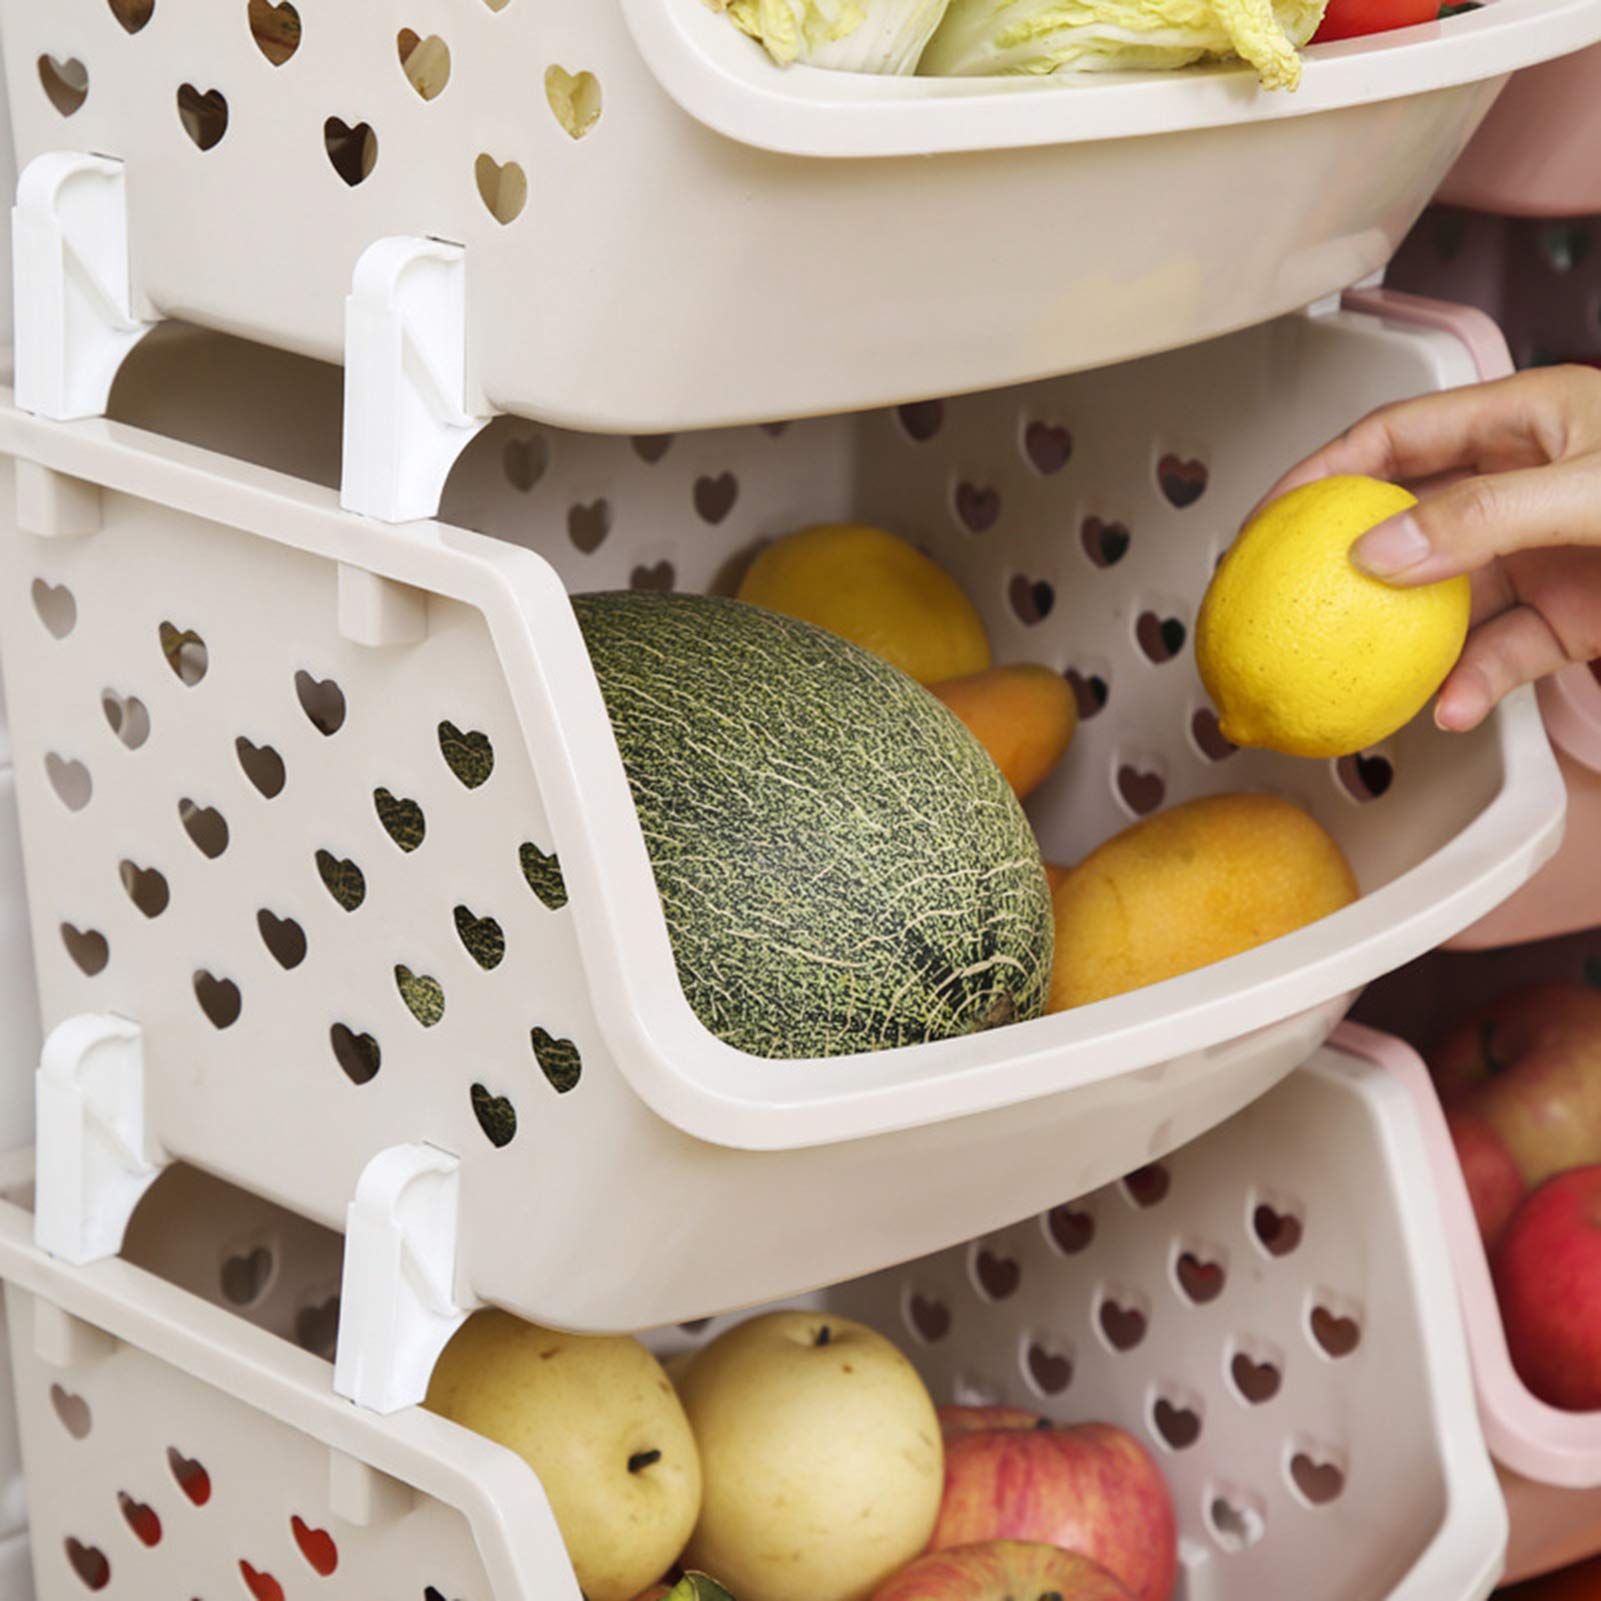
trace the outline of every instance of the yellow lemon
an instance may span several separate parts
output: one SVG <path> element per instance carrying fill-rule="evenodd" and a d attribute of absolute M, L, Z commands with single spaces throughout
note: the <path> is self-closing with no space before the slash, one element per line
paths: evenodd
<path fill-rule="evenodd" d="M 1460 654 L 1469 624 L 1471 587 L 1465 576 L 1409 590 L 1392 587 L 1361 573 L 1347 558 L 1351 546 L 1367 529 L 1417 503 L 1414 496 L 1398 486 L 1363 477 L 1338 475 L 1297 488 L 1264 508 L 1242 531 L 1215 574 L 1201 607 L 1196 640 L 1197 665 L 1227 738 L 1240 745 L 1263 747 L 1303 757 L 1339 757 L 1373 746 L 1409 722 L 1437 690 Z"/>
<path fill-rule="evenodd" d="M 762 551 L 751 564 L 736 594 L 740 600 L 818 625 L 873 652 L 924 685 L 983 671 L 991 665 L 990 647 L 981 617 L 953 579 L 908 542 L 882 529 L 857 523 L 809 527 L 784 537 Z"/>

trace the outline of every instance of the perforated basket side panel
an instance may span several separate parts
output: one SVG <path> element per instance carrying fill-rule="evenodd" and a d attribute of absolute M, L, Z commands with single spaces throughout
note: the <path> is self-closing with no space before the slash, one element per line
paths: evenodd
<path fill-rule="evenodd" d="M 64 1368 L 44 1361 L 34 1348 L 35 1318 L 58 1319 L 57 1309 L 8 1283 L 5 1295 L 28 1480 L 35 1570 L 40 1601 L 80 1601 L 89 1592 L 112 1598 L 274 1596 L 265 1575 L 290 1599 L 319 1592 L 383 1595 L 405 1601 L 491 1601 L 490 1586 L 463 1517 L 441 1503 L 398 1487 L 394 1514 L 363 1527 L 336 1516 L 329 1505 L 329 1448 L 294 1428 L 147 1353 L 80 1325 L 85 1358 Z M 303 1356 L 307 1383 L 328 1383 L 327 1367 Z"/>
<path fill-rule="evenodd" d="M 152 1060 L 153 1114 L 174 1155 L 225 1168 L 249 1187 L 340 1226 L 362 1164 L 383 1146 L 426 1137 L 462 1156 L 468 1181 L 511 1199 L 545 1152 L 591 1138 L 622 1120 L 573 944 L 562 884 L 526 748 L 480 615 L 435 597 L 425 642 L 403 648 L 366 648 L 337 631 L 337 564 L 108 492 L 103 532 L 83 541 L 13 541 L 3 627 L 8 680 L 28 687 L 15 706 L 33 921 L 47 1022 L 84 1010 L 113 1010 L 141 1021 Z"/>
<path fill-rule="evenodd" d="M 1153 1453 L 1174 1492 L 1191 1601 L 1294 1593 L 1312 1600 L 1387 1594 L 1417 1558 L 1444 1518 L 1444 1480 L 1425 1376 L 1430 1344 L 1393 1221 L 1407 1201 L 1385 1152 L 1375 1107 L 1337 1069 L 1303 1071 L 1230 1122 L 1127 1182 L 965 1246 L 828 1292 L 826 1305 L 891 1333 L 914 1357 L 938 1400 L 1026 1405 L 1065 1421 L 1111 1420 L 1135 1432 Z"/>
<path fill-rule="evenodd" d="M 1381 402 L 1471 380 L 1474 372 L 1463 348 L 1448 336 L 1387 327 L 1372 319 L 1335 315 L 1286 319 L 1197 347 L 1064 379 L 875 414 L 863 420 L 858 457 L 860 511 L 926 546 L 959 580 L 986 620 L 998 659 L 1040 661 L 1071 674 L 1084 719 L 1067 758 L 1028 805 L 1048 858 L 1067 863 L 1156 806 L 1226 789 L 1267 789 L 1301 802 L 1338 838 L 1369 892 L 1460 831 L 1500 787 L 1499 765 L 1485 741 L 1473 756 L 1422 718 L 1357 762 L 1317 763 L 1262 752 L 1233 751 L 1222 738 L 1193 662 L 1197 613 L 1207 582 L 1245 515 L 1283 469 Z M 1436 781 L 1448 761 L 1455 775 L 1449 784 Z"/>

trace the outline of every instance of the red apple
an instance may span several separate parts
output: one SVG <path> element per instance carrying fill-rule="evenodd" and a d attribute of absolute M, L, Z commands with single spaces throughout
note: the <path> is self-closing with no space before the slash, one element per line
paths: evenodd
<path fill-rule="evenodd" d="M 1601 992 L 1578 983 L 1545 983 L 1516 990 L 1470 1016 L 1443 1040 L 1431 1059 L 1444 1105 L 1472 1109 L 1506 1148 L 1528 1188 L 1567 1168 L 1601 1162 Z"/>
<path fill-rule="evenodd" d="M 1526 1192 L 1521 1173 L 1503 1144 L 1477 1112 L 1460 1106 L 1446 1113 L 1446 1121 L 1469 1194 L 1478 1228 L 1487 1250 L 1493 1250 Z"/>
<path fill-rule="evenodd" d="M 1443 1104 L 1449 1108 L 1494 1079 L 1517 1070 L 1522 1063 L 1564 1049 L 1564 1042 L 1573 1037 L 1601 1045 L 1601 991 L 1583 982 L 1555 981 L 1521 985 L 1472 1010 L 1437 1041 L 1427 1059 Z"/>
<path fill-rule="evenodd" d="M 1524 1201 L 1509 1224 L 1494 1258 L 1494 1275 L 1512 1364 L 1532 1393 L 1551 1405 L 1573 1411 L 1601 1410 L 1601 1165 L 1571 1171 L 1548 1181 Z"/>
<path fill-rule="evenodd" d="M 871 1601 L 1028 1601 L 1049 1596 L 1063 1601 L 1131 1601 L 1128 1589 L 1098 1564 L 1082 1556 L 1047 1544 L 999 1541 L 928 1553 L 897 1573 L 878 1588 Z"/>
<path fill-rule="evenodd" d="M 958 1436 L 946 1443 L 944 1496 L 930 1552 L 1000 1540 L 1038 1541 L 1080 1553 L 1105 1566 L 1129 1591 L 1135 1601 L 1168 1601 L 1176 1575 L 1176 1530 L 1170 1493 L 1152 1458 L 1132 1435 L 1112 1425 L 1091 1423 L 1067 1427 L 995 1430 Z"/>
<path fill-rule="evenodd" d="M 971 1433 L 1035 1429 L 1053 1427 L 1051 1421 L 1027 1409 L 1007 1406 L 951 1406 L 938 1407 L 937 1413 L 945 1442 Z"/>

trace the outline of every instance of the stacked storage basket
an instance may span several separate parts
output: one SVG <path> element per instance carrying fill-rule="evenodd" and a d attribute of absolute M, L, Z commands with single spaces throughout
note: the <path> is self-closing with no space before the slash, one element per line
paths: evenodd
<path fill-rule="evenodd" d="M 1296 1590 L 1320 1601 L 1483 1597 L 1499 1569 L 1505 1524 L 1481 1443 L 1414 1112 L 1391 1076 L 1323 1042 L 1364 983 L 1464 930 L 1527 880 L 1557 844 L 1564 792 L 1528 693 L 1465 739 L 1420 724 L 1344 764 L 1301 764 L 1222 744 L 1186 648 L 1199 595 L 1234 526 L 1277 467 L 1374 403 L 1476 377 L 1472 329 L 1437 308 L 1337 292 L 1380 267 L 1512 68 L 1601 36 L 1599 0 L 1512 0 L 1395 41 L 1365 41 L 1313 58 L 1296 101 L 1262 98 L 1228 70 L 1095 84 L 933 83 L 780 72 L 696 0 L 418 2 L 408 30 L 439 40 L 446 79 L 408 77 L 388 6 L 198 0 L 2 0 L 0 35 L 19 151 L 17 401 L 0 406 L 0 505 L 14 505 L 0 602 L 45 1044 L 36 1153 L 9 1162 L 0 1237 L 41 1595 L 301 1594 L 328 1562 L 369 1592 L 482 1601 L 578 1596 L 544 1493 L 520 1459 L 415 1407 L 443 1341 L 478 1304 L 577 1330 L 668 1327 L 795 1295 L 866 1316 L 907 1345 L 942 1398 L 1004 1397 L 1121 1422 L 1152 1442 L 1178 1495 L 1185 1601 Z M 958 1041 L 805 1063 L 753 1060 L 709 1036 L 684 1001 L 634 807 L 567 593 L 622 584 L 714 590 L 761 539 L 844 515 L 891 524 L 926 546 L 974 597 L 1002 659 L 1050 659 L 1079 689 L 1085 728 L 1030 812 L 1048 854 L 1065 860 L 1170 799 L 1249 786 L 1298 799 L 1339 839 L 1362 881 L 1359 903 L 1280 942 L 1141 993 Z M 463 924 L 496 930 L 504 957 L 483 964 Z M 168 315 L 261 343 L 183 330 L 146 337 Z M 1169 207 L 1198 219 L 1175 248 Z"/>

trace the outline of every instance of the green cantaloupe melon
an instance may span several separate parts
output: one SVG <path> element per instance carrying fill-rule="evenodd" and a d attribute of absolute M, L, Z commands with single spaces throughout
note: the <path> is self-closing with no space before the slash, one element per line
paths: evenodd
<path fill-rule="evenodd" d="M 741 1051 L 768 1058 L 829 1056 L 925 1042 L 1041 1015 L 1048 995 L 1054 939 L 1049 889 L 1031 828 L 1003 775 L 960 721 L 924 689 L 879 658 L 817 627 L 731 600 L 682 594 L 613 592 L 576 596 L 573 603 L 605 700 L 649 851 L 685 995 L 707 1029 Z"/>

